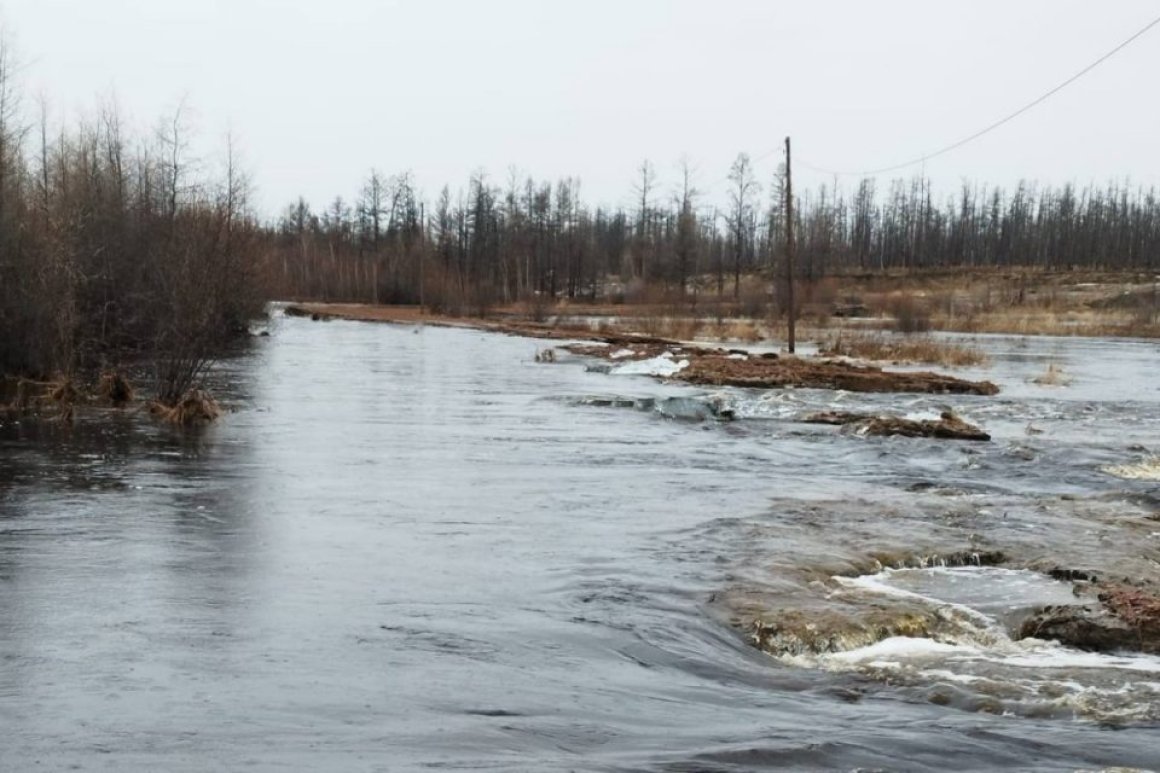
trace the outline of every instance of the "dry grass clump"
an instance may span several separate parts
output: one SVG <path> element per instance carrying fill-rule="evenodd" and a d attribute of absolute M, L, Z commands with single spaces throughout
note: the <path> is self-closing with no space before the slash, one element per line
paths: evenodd
<path fill-rule="evenodd" d="M 978 349 L 946 341 L 939 341 L 929 336 L 911 337 L 888 336 L 880 333 L 871 334 L 840 331 L 835 338 L 821 345 L 820 352 L 825 355 L 850 357 L 859 359 L 896 362 L 914 362 L 956 367 L 986 365 L 989 361 L 985 353 Z"/>
<path fill-rule="evenodd" d="M 533 294 L 524 300 L 513 305 L 512 311 L 522 317 L 535 322 L 546 322 L 553 308 L 553 302 L 544 294 Z"/>
<path fill-rule="evenodd" d="M 1066 375 L 1062 368 L 1053 363 L 1049 363 L 1044 373 L 1032 379 L 1033 383 L 1044 386 L 1067 386 L 1071 384 L 1072 380 L 1070 376 Z"/>
<path fill-rule="evenodd" d="M 642 317 L 637 320 L 634 326 L 641 332 L 653 336 L 685 341 L 689 341 L 694 338 L 701 327 L 701 320 L 689 317 L 666 317 Z"/>
<path fill-rule="evenodd" d="M 54 406 L 58 412 L 55 419 L 64 423 L 71 423 L 74 418 L 75 403 L 82 395 L 70 376 L 62 375 L 48 383 L 46 397 L 48 403 Z"/>
<path fill-rule="evenodd" d="M 200 389 L 191 389 L 172 407 L 159 402 L 154 402 L 150 407 L 151 412 L 166 422 L 187 427 L 202 425 L 212 422 L 222 415 L 222 410 L 219 405 L 208 393 Z"/>
<path fill-rule="evenodd" d="M 110 402 L 115 407 L 121 407 L 132 401 L 135 393 L 130 383 L 122 373 L 115 371 L 107 371 L 101 374 L 97 387 L 97 393 L 99 397 Z"/>
<path fill-rule="evenodd" d="M 1089 276 L 1072 272 L 1045 274 L 1032 270 L 972 271 L 957 271 L 851 278 L 843 286 L 843 292 L 863 298 L 871 311 L 894 318 L 896 331 L 922 332 L 928 322 L 934 329 L 999 334 L 1160 337 L 1160 314 L 1151 285 L 1141 288 L 1139 278 L 1105 275 Z"/>
<path fill-rule="evenodd" d="M 1119 309 L 1071 308 L 1056 306 L 1045 300 L 1041 305 L 1001 306 L 985 310 L 974 310 L 964 315 L 937 315 L 934 320 L 936 327 L 967 332 L 1029 335 L 1084 336 L 1160 337 L 1160 323 L 1148 313 Z"/>
<path fill-rule="evenodd" d="M 76 402 L 80 396 L 80 392 L 71 378 L 67 376 L 62 375 L 47 384 L 47 389 L 45 395 L 48 401 L 60 405 L 70 405 Z"/>
<path fill-rule="evenodd" d="M 12 413 L 55 414 L 54 419 L 69 423 L 73 419 L 75 403 L 82 397 L 82 393 L 70 376 L 58 375 L 55 379 L 48 381 L 39 381 L 23 378 L 16 380 L 14 389 L 8 390 L 14 394 L 12 400 L 5 404 L 0 404 L 0 410 Z"/>
<path fill-rule="evenodd" d="M 762 340 L 763 336 L 757 324 L 751 320 L 724 320 L 709 327 L 706 332 L 709 338 L 722 341 L 738 341 L 750 343 L 755 343 Z"/>

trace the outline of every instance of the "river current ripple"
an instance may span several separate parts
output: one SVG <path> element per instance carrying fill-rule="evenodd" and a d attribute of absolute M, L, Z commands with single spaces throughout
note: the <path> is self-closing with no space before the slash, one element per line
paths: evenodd
<path fill-rule="evenodd" d="M 594 408 L 575 398 L 607 394 L 649 398 L 695 394 L 688 388 L 586 371 L 582 361 L 536 364 L 537 341 L 470 331 L 277 318 L 273 335 L 226 365 L 236 385 L 231 414 L 202 433 L 183 434 L 139 416 L 81 418 L 72 430 L 8 420 L 0 431 L 0 769 L 190 770 L 578 770 L 733 771 L 760 769 L 1062 769 L 1160 765 L 1160 728 L 1136 725 L 1114 730 L 1086 721 L 996 716 L 933 706 L 849 674 L 790 667 L 755 649 L 711 612 L 714 596 L 732 581 L 737 556 L 749 552 L 746 518 L 777 525 L 772 501 L 797 496 L 854 497 L 961 467 L 962 449 L 941 444 L 920 458 L 883 455 L 882 447 L 761 418 L 693 424 L 638 411 Z M 1020 433 L 1024 419 L 987 413 L 982 400 L 976 406 L 989 426 Z M 1007 374 L 1042 369 L 1033 352 L 998 364 Z M 1084 483 L 1044 472 L 1029 485 L 1068 490 Z M 1155 434 L 1155 395 L 1150 395 L 1151 425 L 1123 419 L 1126 436 Z M 1125 342 L 1107 356 L 1146 363 L 1157 359 Z M 1108 411 L 1139 396 L 1125 392 L 1110 409 L 1097 395 L 1074 404 Z M 995 450 L 996 487 L 1026 485 L 1006 477 Z M 1038 421 L 1068 414 L 1043 402 Z"/>

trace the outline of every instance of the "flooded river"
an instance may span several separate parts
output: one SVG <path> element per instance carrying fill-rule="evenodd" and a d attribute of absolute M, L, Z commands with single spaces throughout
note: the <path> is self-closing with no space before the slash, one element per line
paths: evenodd
<path fill-rule="evenodd" d="M 589 370 L 583 357 L 535 363 L 540 342 L 473 331 L 276 318 L 272 335 L 226 366 L 235 385 L 227 418 L 199 433 L 181 433 L 139 416 L 82 415 L 73 429 L 8 420 L 0 432 L 0 770 L 403 770 L 426 769 L 732 771 L 760 769 L 1059 770 L 1160 766 L 1160 659 L 1144 655 L 1103 655 L 1008 638 L 1003 616 L 1022 605 L 1060 602 L 1072 589 L 1022 566 L 1077 565 L 1096 552 L 1125 551 L 1125 572 L 1160 559 L 1159 483 L 1117 478 L 1101 468 L 1139 462 L 1160 451 L 1160 347 L 1139 341 L 987 339 L 993 366 L 966 374 L 999 382 L 1000 397 L 864 396 L 805 390 L 715 393 L 739 418 L 731 422 L 685 420 L 680 405 L 703 402 L 707 391 Z M 937 642 L 898 636 L 837 652 L 762 652 L 739 621 L 762 610 L 873 606 L 876 598 L 930 605 L 964 629 Z M 889 410 L 921 417 L 949 407 L 993 433 L 991 444 L 860 437 L 791 420 L 812 409 Z M 998 569 L 922 566 L 920 558 L 950 551 L 1004 551 L 1020 565 Z M 1073 380 L 1067 387 L 1031 383 L 1052 361 Z"/>

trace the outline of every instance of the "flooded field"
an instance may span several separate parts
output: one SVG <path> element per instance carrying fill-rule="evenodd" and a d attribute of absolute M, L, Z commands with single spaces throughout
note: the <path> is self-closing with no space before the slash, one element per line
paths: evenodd
<path fill-rule="evenodd" d="M 543 342 L 476 331 L 279 318 L 250 353 L 225 365 L 236 384 L 225 419 L 197 434 L 158 425 L 143 415 L 79 414 L 74 428 L 0 419 L 0 769 L 194 770 L 365 770 L 460 769 L 734 771 L 759 769 L 1056 770 L 1160 766 L 1160 655 L 1145 649 L 1080 650 L 1038 636 L 1062 624 L 1035 614 L 1085 597 L 1092 574 L 1132 581 L 1160 577 L 1160 374 L 1160 345 L 1144 341 L 979 338 L 993 365 L 955 374 L 999 384 L 999 396 L 854 394 L 819 390 L 717 390 L 674 385 L 562 352 L 553 363 L 535 362 Z M 992 434 L 989 443 L 873 437 L 798 421 L 811 412 L 841 410 L 933 418 L 948 409 Z M 1050 363 L 1064 374 L 1040 383 Z"/>

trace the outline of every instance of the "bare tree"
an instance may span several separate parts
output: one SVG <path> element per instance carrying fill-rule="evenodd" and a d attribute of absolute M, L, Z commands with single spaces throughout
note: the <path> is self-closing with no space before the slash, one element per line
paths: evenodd
<path fill-rule="evenodd" d="M 683 156 L 678 163 L 679 187 L 675 198 L 678 210 L 675 250 L 676 254 L 677 282 L 681 296 L 685 295 L 689 276 L 692 269 L 697 247 L 698 235 L 697 219 L 694 208 L 699 192 L 693 185 L 694 170 L 687 156 Z"/>
<path fill-rule="evenodd" d="M 634 275 L 639 278 L 647 280 L 649 269 L 649 259 L 652 222 L 653 218 L 651 197 L 656 184 L 656 172 L 651 162 L 645 159 L 638 168 L 638 178 L 634 188 L 639 204 L 638 209 L 636 235 L 633 247 L 635 262 Z"/>
<path fill-rule="evenodd" d="M 377 170 L 372 169 L 364 185 L 357 204 L 356 210 L 360 225 L 361 248 L 368 248 L 373 255 L 378 255 L 380 248 L 380 241 L 384 230 L 382 220 L 389 213 L 386 206 L 387 188 L 385 180 Z"/>
<path fill-rule="evenodd" d="M 731 207 L 730 221 L 732 230 L 733 246 L 734 300 L 739 298 L 740 279 L 743 257 L 752 252 L 752 231 L 750 227 L 753 217 L 754 200 L 760 191 L 760 186 L 756 179 L 749 155 L 745 153 L 739 153 L 730 170 L 728 179 L 731 184 L 729 195 Z M 719 281 L 718 294 L 722 290 Z"/>
<path fill-rule="evenodd" d="M 164 169 L 165 174 L 164 181 L 168 207 L 167 212 L 172 226 L 176 218 L 178 210 L 179 198 L 185 191 L 185 180 L 187 169 L 187 154 L 189 147 L 187 136 L 186 111 L 186 101 L 182 99 L 172 116 L 158 128 L 158 140 L 166 162 Z"/>

